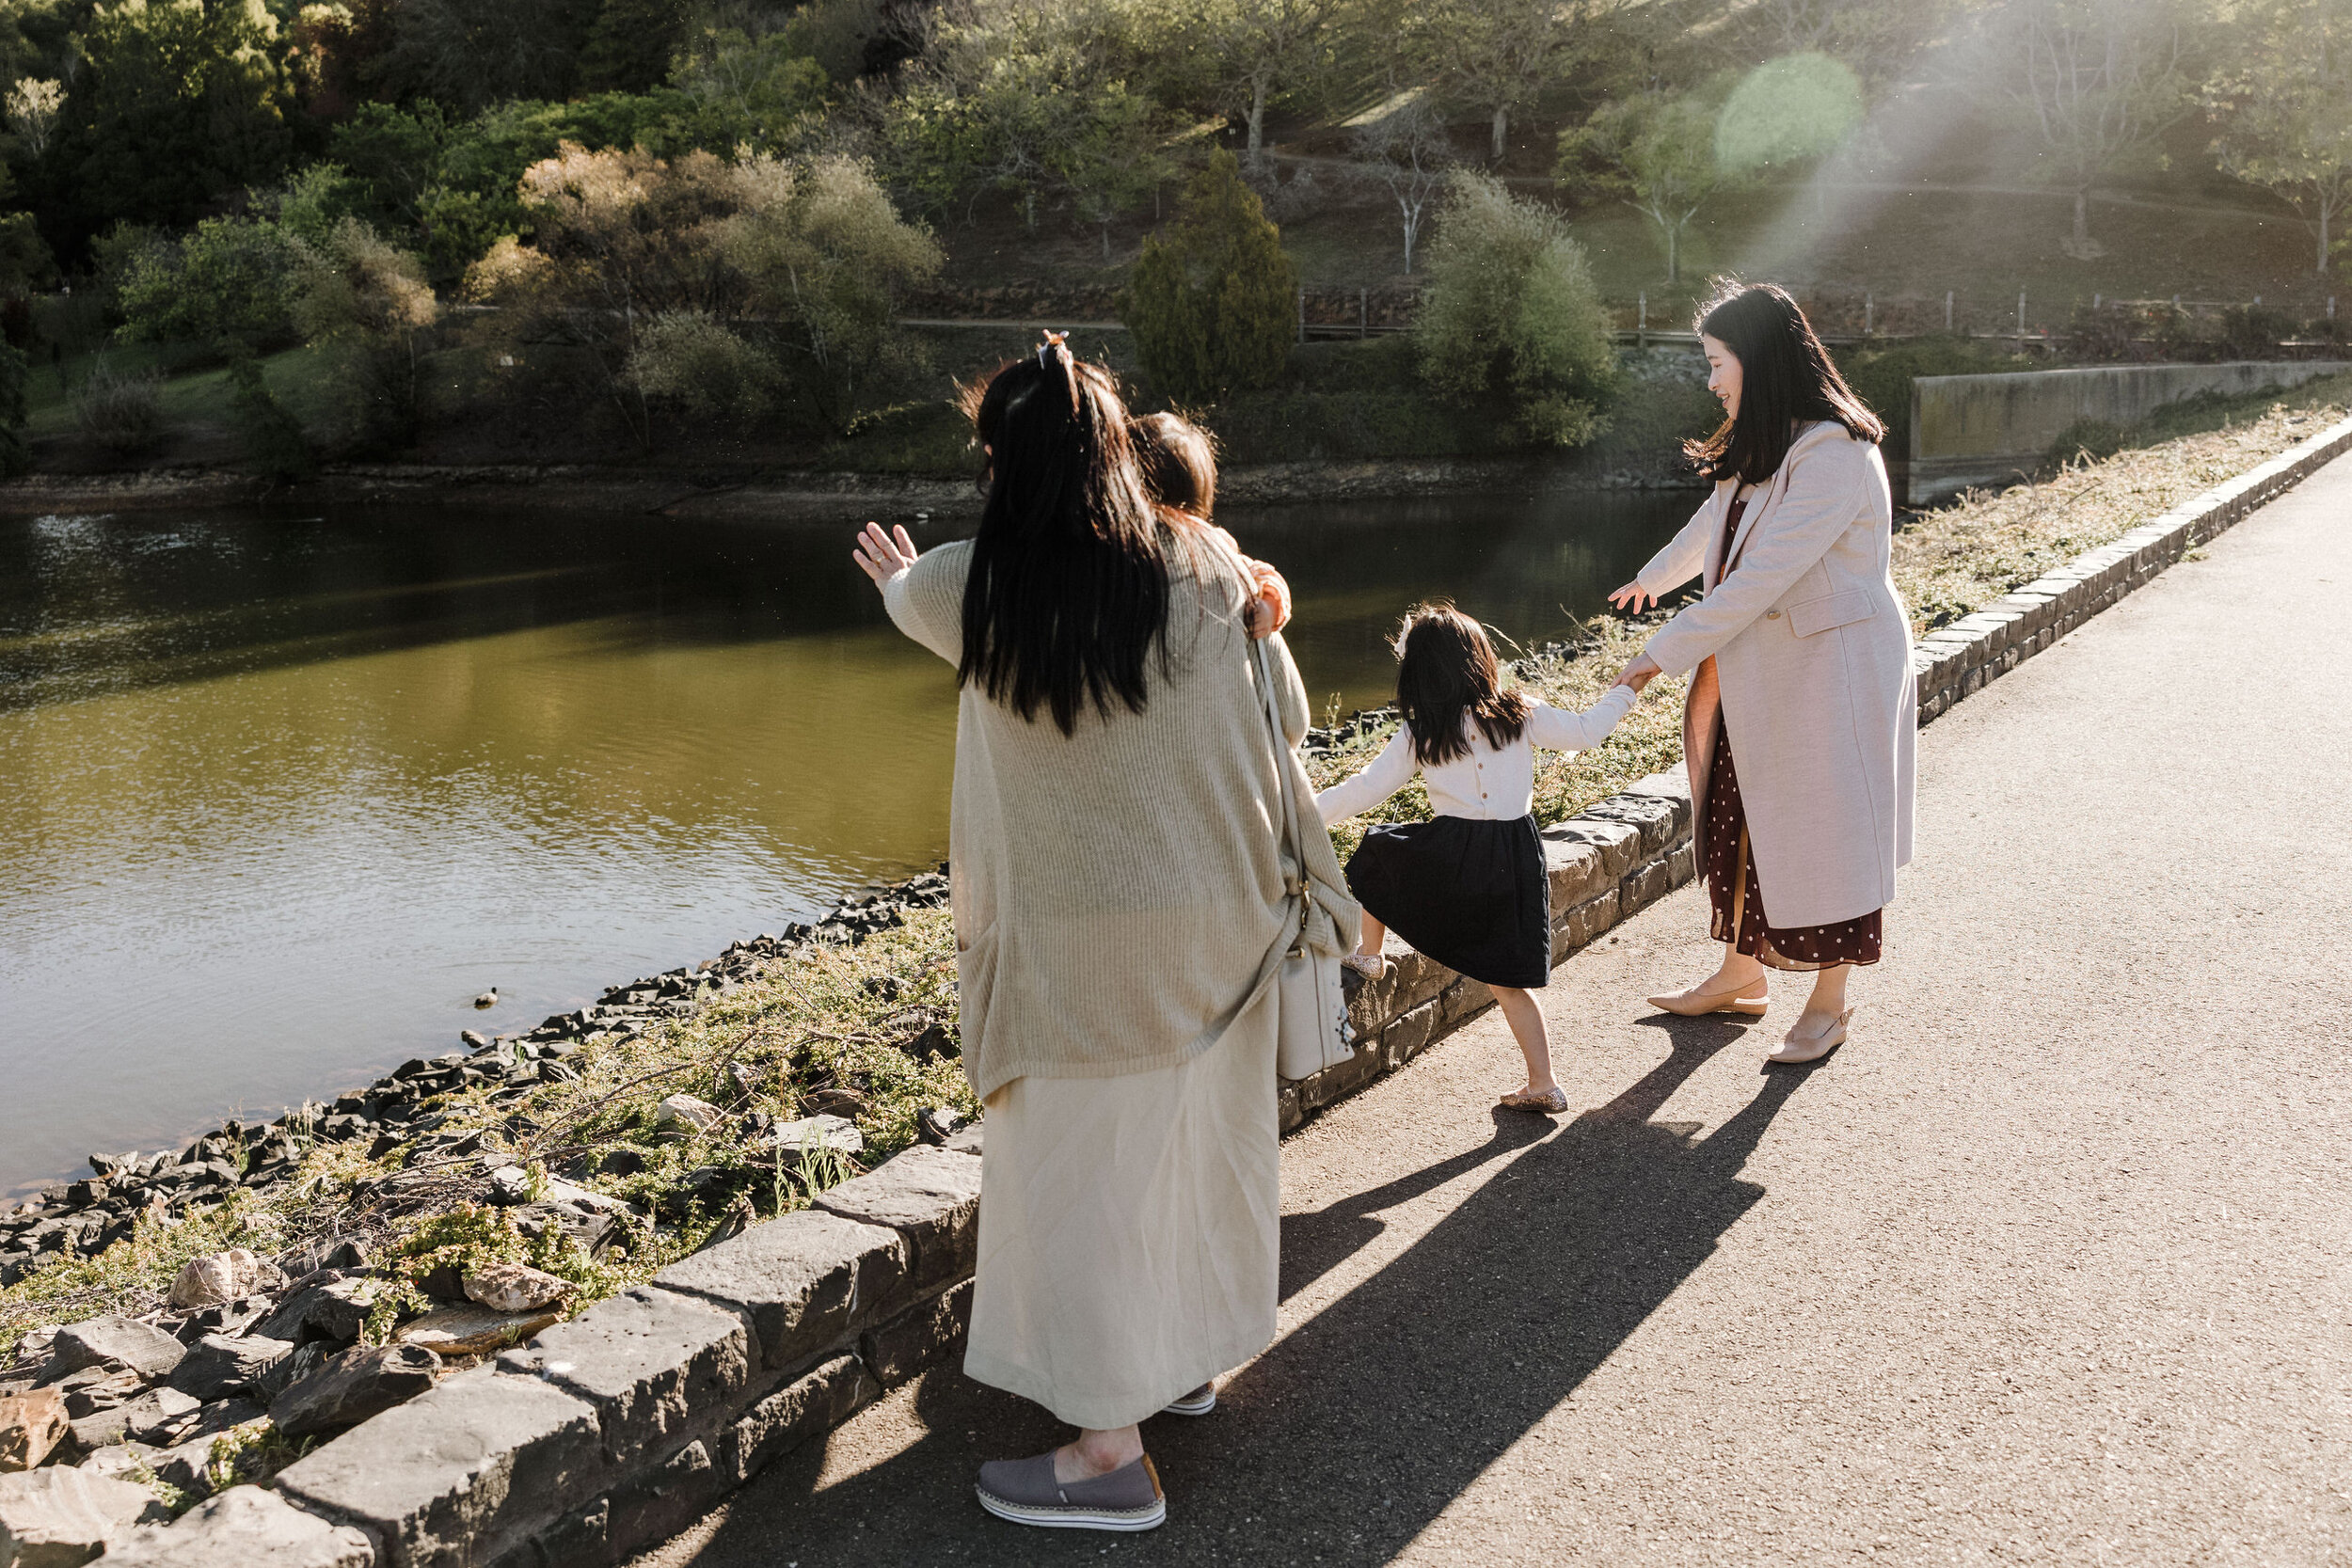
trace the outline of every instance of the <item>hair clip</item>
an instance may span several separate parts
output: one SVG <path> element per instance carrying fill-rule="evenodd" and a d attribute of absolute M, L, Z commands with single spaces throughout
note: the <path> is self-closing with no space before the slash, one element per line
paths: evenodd
<path fill-rule="evenodd" d="M 1055 351 L 1060 350 L 1066 355 L 1065 345 L 1067 333 L 1044 331 L 1043 340 L 1037 352 L 1041 367 L 1050 367 L 1051 361 L 1049 357 Z"/>

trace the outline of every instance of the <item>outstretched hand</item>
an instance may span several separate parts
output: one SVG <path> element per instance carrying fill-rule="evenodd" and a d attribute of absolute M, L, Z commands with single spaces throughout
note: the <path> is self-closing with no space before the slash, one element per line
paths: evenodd
<path fill-rule="evenodd" d="M 1629 613 L 1637 613 L 1646 606 L 1655 605 L 1656 599 L 1637 580 L 1627 584 L 1613 592 L 1609 596 L 1610 601 L 1616 609 Z"/>
<path fill-rule="evenodd" d="M 858 536 L 853 550 L 853 559 L 879 588 L 914 563 L 918 552 L 906 528 L 898 524 L 886 535 L 878 523 L 869 522 Z"/>

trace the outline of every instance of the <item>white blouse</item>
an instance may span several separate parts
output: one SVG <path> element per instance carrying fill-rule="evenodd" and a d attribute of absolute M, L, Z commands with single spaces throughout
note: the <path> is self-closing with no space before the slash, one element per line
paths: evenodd
<path fill-rule="evenodd" d="M 1415 757 L 1409 730 L 1403 725 L 1373 762 L 1358 774 L 1316 795 L 1316 806 L 1326 825 L 1372 810 L 1410 783 L 1417 771 L 1424 777 L 1434 814 L 1478 820 L 1510 820 L 1532 811 L 1535 747 L 1565 752 L 1586 750 L 1600 743 L 1631 708 L 1638 697 L 1629 687 L 1615 686 L 1589 709 L 1580 714 L 1535 703 L 1519 738 L 1502 749 L 1492 747 L 1471 721 L 1465 720 L 1469 754 L 1425 768 Z"/>

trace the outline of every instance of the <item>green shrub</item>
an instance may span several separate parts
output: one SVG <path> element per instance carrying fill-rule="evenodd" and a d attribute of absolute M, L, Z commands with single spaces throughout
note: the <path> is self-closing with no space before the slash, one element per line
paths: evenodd
<path fill-rule="evenodd" d="M 1181 403 L 1205 402 L 1273 385 L 1282 374 L 1295 333 L 1296 272 L 1257 195 L 1242 182 L 1237 161 L 1229 150 L 1218 150 L 1188 184 L 1175 222 L 1163 234 L 1148 237 L 1131 276 L 1123 314 L 1147 373 L 1163 395 Z"/>
<path fill-rule="evenodd" d="M 1482 175 L 1457 171 L 1429 254 L 1427 288 L 1414 331 L 1423 380 L 1439 394 L 1476 401 L 1504 400 L 1507 408 L 1495 410 L 1520 438 L 1537 445 L 1574 446 L 1591 439 L 1600 427 L 1600 411 L 1618 385 L 1618 367 L 1606 318 L 1582 248 L 1569 234 L 1565 221 L 1550 209 L 1515 198 L 1500 182 Z"/>
<path fill-rule="evenodd" d="M 2222 314 L 2218 338 L 2223 354 L 2230 358 L 2273 358 L 2279 356 L 2281 342 L 2296 335 L 2296 320 L 2286 310 L 2257 305 L 2230 307 Z"/>
<path fill-rule="evenodd" d="M 146 245 L 131 259 L 119 293 L 125 341 L 218 343 L 234 340 L 255 349 L 293 341 L 291 273 L 295 257 L 294 243 L 274 224 L 238 218 L 215 218 L 203 221 L 175 245 Z"/>
<path fill-rule="evenodd" d="M 706 312 L 689 309 L 657 315 L 639 329 L 622 376 L 644 397 L 692 416 L 733 421 L 755 416 L 772 406 L 780 377 L 773 358 Z"/>
<path fill-rule="evenodd" d="M 423 420 L 423 385 L 420 369 L 427 334 L 438 318 L 438 304 L 418 258 L 389 244 L 366 221 L 346 214 L 326 224 L 314 240 L 295 242 L 291 286 L 294 322 L 306 341 L 330 354 L 342 439 L 365 450 L 395 451 L 411 445 Z"/>
<path fill-rule="evenodd" d="M 165 429 L 157 376 L 151 372 L 120 372 L 103 358 L 95 363 L 71 398 L 77 427 L 97 444 L 120 455 L 131 455 L 153 446 Z"/>
<path fill-rule="evenodd" d="M 764 155 L 740 160 L 730 174 L 738 208 L 723 229 L 719 259 L 738 275 L 749 312 L 771 320 L 768 346 L 798 407 L 830 432 L 843 431 L 879 384 L 921 357 L 896 325 L 902 291 L 936 277 L 945 254 L 927 228 L 904 220 L 865 161 L 835 154 L 790 161 Z"/>
<path fill-rule="evenodd" d="M 2217 335 L 2205 329 L 2192 312 L 2179 307 L 2161 307 L 2153 312 L 2152 332 L 2157 356 L 2160 359 L 2181 362 L 2208 362 L 2219 356 L 2219 342 Z"/>
<path fill-rule="evenodd" d="M 91 295 L 98 300 L 108 325 L 119 325 L 122 319 L 122 294 L 134 273 L 143 265 L 152 252 L 175 249 L 174 243 L 154 228 L 119 221 L 89 241 L 89 259 L 92 279 Z"/>
<path fill-rule="evenodd" d="M 2137 341 L 2148 324 L 2134 310 L 2110 304 L 2095 308 L 2077 304 L 2061 341 L 2065 355 L 2071 359 L 2098 363 L 2126 362 L 2146 357 L 2146 347 Z"/>

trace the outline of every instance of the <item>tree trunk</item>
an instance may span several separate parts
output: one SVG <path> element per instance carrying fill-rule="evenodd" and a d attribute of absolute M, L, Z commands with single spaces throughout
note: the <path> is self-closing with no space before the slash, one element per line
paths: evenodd
<path fill-rule="evenodd" d="M 2073 237 L 2077 248 L 2087 245 L 2090 240 L 2088 225 L 2087 190 L 2086 186 L 2076 186 L 2074 196 L 2073 223 Z"/>
<path fill-rule="evenodd" d="M 1412 271 L 1412 255 L 1415 238 L 1414 226 L 1409 220 L 1403 225 L 1404 255 L 1404 273 L 1409 277 Z"/>
<path fill-rule="evenodd" d="M 2331 203 L 2324 194 L 2318 206 L 2318 241 L 2315 275 L 2324 278 L 2327 275 L 2330 245 L 2329 242 L 2331 212 Z"/>
<path fill-rule="evenodd" d="M 1491 127 L 1492 160 L 1497 166 L 1502 162 L 1506 153 L 1506 137 L 1508 127 L 1508 105 L 1499 104 L 1493 110 Z"/>
<path fill-rule="evenodd" d="M 1669 284 L 1679 284 L 1679 266 L 1678 246 L 1679 226 L 1670 225 L 1667 229 L 1668 274 L 1667 280 Z"/>
<path fill-rule="evenodd" d="M 1248 162 L 1253 169 L 1261 166 L 1263 152 L 1263 122 L 1267 94 L 1266 84 L 1263 78 L 1252 82 L 1252 97 L 1248 118 Z"/>

